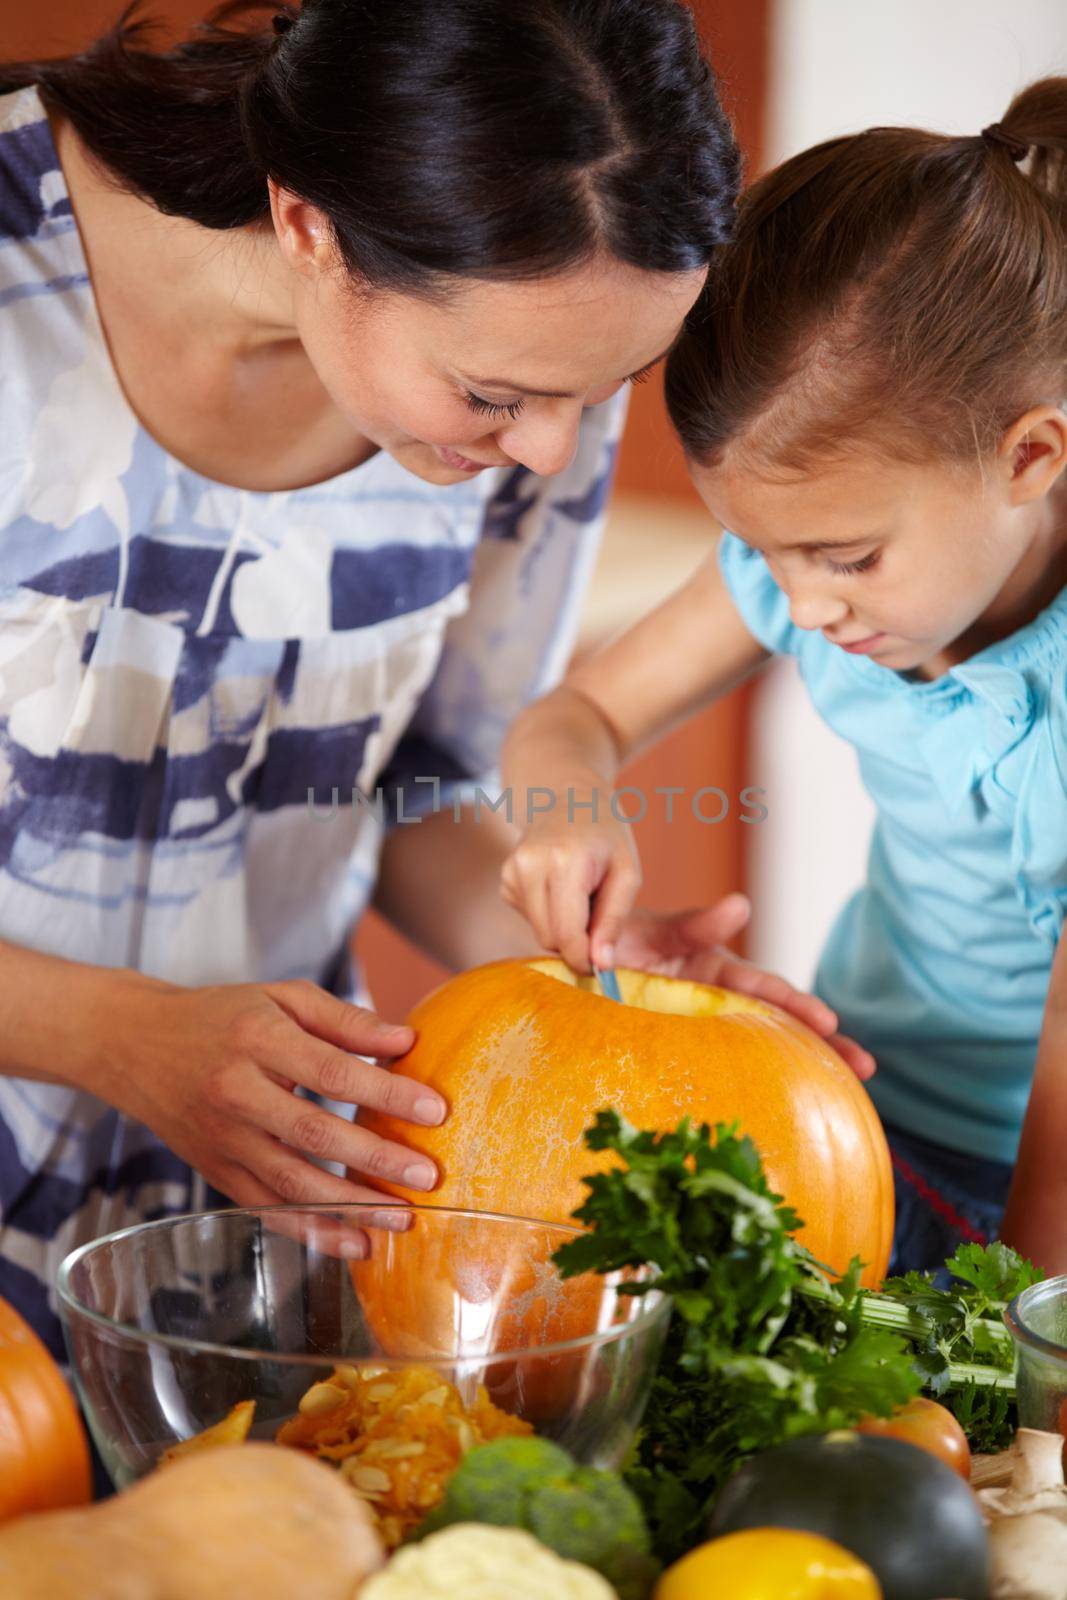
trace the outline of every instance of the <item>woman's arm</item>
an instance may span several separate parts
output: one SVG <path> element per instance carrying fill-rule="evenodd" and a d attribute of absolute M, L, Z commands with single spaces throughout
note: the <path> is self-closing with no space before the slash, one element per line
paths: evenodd
<path fill-rule="evenodd" d="M 713 553 L 686 585 L 615 642 L 571 672 L 562 687 L 522 712 L 505 740 L 502 765 L 505 784 L 516 796 L 548 795 L 553 805 L 526 819 L 523 839 L 505 866 L 502 882 L 506 899 L 527 917 L 545 948 L 558 950 L 578 970 L 587 969 L 591 959 L 612 966 L 616 937 L 634 902 L 641 878 L 630 826 L 612 815 L 611 798 L 619 770 L 632 757 L 745 679 L 768 655 L 740 619 Z"/>
<path fill-rule="evenodd" d="M 292 1093 L 297 1084 L 333 1100 L 382 1108 L 409 1121 L 433 1125 L 444 1119 L 446 1107 L 436 1092 L 379 1066 L 409 1050 L 414 1035 L 305 981 L 184 988 L 135 973 L 73 962 L 0 941 L 0 1075 L 57 1083 L 88 1092 L 152 1129 L 164 1144 L 238 1204 L 339 1203 L 374 1198 L 378 1192 L 323 1169 L 317 1161 L 335 1161 L 351 1171 L 429 1190 L 438 1177 L 430 1161 Z"/>
<path fill-rule="evenodd" d="M 1002 1230 L 1003 1239 L 1050 1274 L 1067 1273 L 1067 930 L 1061 935 L 1054 958 L 1035 1071 L 1018 1156 Z"/>

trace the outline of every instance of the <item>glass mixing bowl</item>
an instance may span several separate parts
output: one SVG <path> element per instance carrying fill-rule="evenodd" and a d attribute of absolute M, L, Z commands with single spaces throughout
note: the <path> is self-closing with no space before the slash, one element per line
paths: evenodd
<path fill-rule="evenodd" d="M 59 1307 L 79 1395 L 102 1458 L 119 1488 L 150 1470 L 166 1449 L 220 1421 L 238 1401 L 256 1401 L 252 1438 L 269 1438 L 297 1412 L 301 1397 L 339 1363 L 389 1371 L 428 1366 L 469 1405 L 483 1385 L 496 1406 L 521 1417 L 587 1464 L 617 1467 L 625 1454 L 644 1408 L 669 1317 L 670 1301 L 655 1289 L 638 1298 L 622 1291 L 641 1273 L 560 1277 L 550 1256 L 578 1230 L 529 1220 L 446 1208 L 364 1204 L 337 1208 L 285 1206 L 217 1211 L 144 1223 L 97 1239 L 70 1254 L 59 1269 Z"/>

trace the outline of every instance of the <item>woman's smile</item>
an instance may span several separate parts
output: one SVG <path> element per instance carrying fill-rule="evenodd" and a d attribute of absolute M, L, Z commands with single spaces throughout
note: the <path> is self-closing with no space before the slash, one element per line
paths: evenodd
<path fill-rule="evenodd" d="M 476 473 L 487 469 L 491 464 L 474 461 L 445 446 L 434 446 L 438 454 L 446 466 L 469 473 Z"/>

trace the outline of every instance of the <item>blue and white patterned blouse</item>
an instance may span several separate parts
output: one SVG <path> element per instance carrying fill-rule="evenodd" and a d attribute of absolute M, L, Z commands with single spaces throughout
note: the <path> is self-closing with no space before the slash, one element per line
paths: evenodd
<path fill-rule="evenodd" d="M 412 818 L 436 803 L 431 779 L 490 782 L 502 733 L 517 710 L 559 678 L 572 646 L 582 594 L 594 560 L 624 408 L 621 398 L 586 411 L 575 463 L 551 480 L 520 469 L 492 471 L 452 488 L 427 485 L 384 453 L 323 484 L 293 492 L 253 493 L 214 483 L 175 460 L 140 425 L 120 389 L 104 340 L 64 179 L 36 90 L 0 97 L 0 937 L 25 947 L 97 965 L 130 968 L 184 985 L 306 977 L 350 996 L 356 994 L 347 941 L 371 894 L 383 825 L 373 806 L 352 803 L 353 787 Z M 59 1260 L 75 1244 L 136 1220 L 202 1205 L 206 1186 L 148 1130 L 81 1091 L 0 1076 L 0 1289 L 60 1353 L 52 1290 Z"/>

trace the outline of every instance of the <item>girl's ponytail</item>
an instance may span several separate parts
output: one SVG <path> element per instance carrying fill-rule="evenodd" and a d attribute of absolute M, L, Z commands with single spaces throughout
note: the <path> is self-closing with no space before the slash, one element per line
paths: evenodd
<path fill-rule="evenodd" d="M 1067 203 L 1067 77 L 1050 77 L 1032 84 L 1017 95 L 996 127 L 1025 149 L 1028 175 L 1031 181 L 1053 201 Z"/>
<path fill-rule="evenodd" d="M 1008 425 L 1036 403 L 1059 403 L 1067 393 L 1067 78 L 1048 78 L 1019 93 L 1000 122 L 965 138 L 902 127 L 879 127 L 817 145 L 767 174 L 742 197 L 737 229 L 712 268 L 707 287 L 667 363 L 666 395 L 673 420 L 691 461 L 712 467 L 739 444 L 760 470 L 798 474 L 863 442 L 876 452 L 918 462 L 944 457 L 973 460 L 995 449 Z"/>

